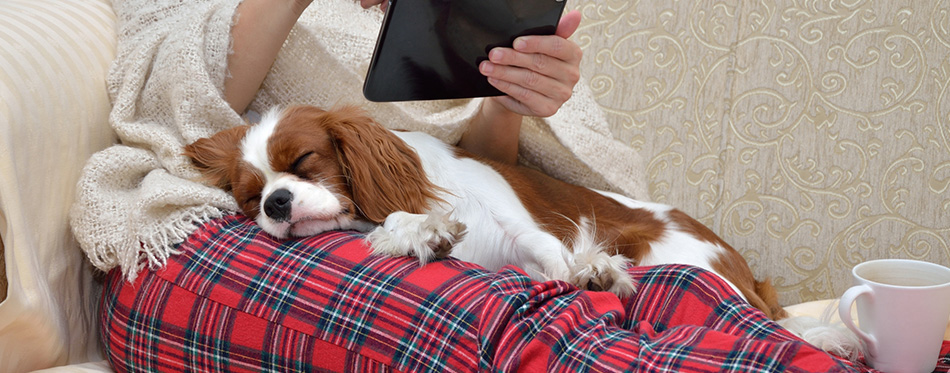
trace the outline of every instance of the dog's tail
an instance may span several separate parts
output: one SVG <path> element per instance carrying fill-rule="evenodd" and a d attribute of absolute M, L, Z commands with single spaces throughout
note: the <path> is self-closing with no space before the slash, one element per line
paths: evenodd
<path fill-rule="evenodd" d="M 775 320 L 776 320 L 788 317 L 787 311 L 779 304 L 777 292 L 771 283 L 771 279 L 768 278 L 762 281 L 754 280 L 754 292 L 755 292 L 762 304 L 756 306 L 761 309 L 768 309 L 767 313 Z"/>
<path fill-rule="evenodd" d="M 763 281 L 756 280 L 748 264 L 743 256 L 722 240 L 718 240 L 718 244 L 725 249 L 716 262 L 712 264 L 713 268 L 736 287 L 751 305 L 760 310 L 770 319 L 775 320 L 787 317 L 787 313 L 778 300 L 777 292 L 768 278 Z"/>

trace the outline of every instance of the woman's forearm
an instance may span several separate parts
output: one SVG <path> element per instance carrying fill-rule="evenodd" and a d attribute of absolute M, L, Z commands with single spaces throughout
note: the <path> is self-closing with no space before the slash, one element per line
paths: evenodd
<path fill-rule="evenodd" d="M 243 114 L 255 96 L 294 24 L 311 1 L 307 0 L 245 0 L 238 6 L 236 20 L 231 32 L 232 40 L 232 52 L 228 57 L 228 72 L 224 84 L 224 98 L 236 112 Z"/>
<path fill-rule="evenodd" d="M 471 121 L 468 129 L 462 137 L 458 145 L 462 148 L 477 155 L 501 162 L 512 164 L 517 163 L 518 143 L 523 116 L 508 110 L 492 98 L 488 98 L 483 101 L 483 106 L 477 115 Z"/>
<path fill-rule="evenodd" d="M 238 6 L 236 21 L 231 31 L 232 39 L 232 52 L 228 57 L 228 72 L 224 84 L 224 98 L 236 112 L 243 114 L 259 90 L 279 51 L 296 21 L 312 0 L 245 0 Z M 484 99 L 483 107 L 470 123 L 469 128 L 460 141 L 459 146 L 477 155 L 502 162 L 514 164 L 517 160 L 519 135 L 523 116 L 507 109 L 494 98 Z"/>

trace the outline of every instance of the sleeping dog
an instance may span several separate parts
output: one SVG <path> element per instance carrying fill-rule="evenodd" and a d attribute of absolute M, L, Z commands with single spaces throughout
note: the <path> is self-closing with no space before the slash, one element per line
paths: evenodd
<path fill-rule="evenodd" d="M 265 231 L 279 238 L 314 235 L 328 230 L 353 229 L 365 232 L 374 253 L 395 256 L 413 255 L 423 263 L 449 255 L 494 270 L 510 264 L 521 267 L 535 280 L 564 280 L 586 289 L 608 291 L 627 296 L 635 289 L 625 269 L 628 265 L 689 264 L 717 273 L 753 305 L 775 320 L 786 316 L 769 281 L 757 282 L 743 257 L 709 229 L 677 209 L 565 183 L 528 168 L 494 162 L 474 156 L 423 133 L 388 131 L 357 108 L 347 107 L 326 111 L 315 107 L 301 106 L 267 112 L 258 125 L 234 127 L 186 146 L 185 153 L 213 185 L 230 190 L 244 214 L 256 221 Z"/>
<path fill-rule="evenodd" d="M 331 230 L 356 230 L 368 233 L 366 237 L 374 253 L 391 256 L 415 256 L 422 263 L 449 255 L 496 271 L 505 265 L 517 265 L 537 280 L 563 280 L 589 290 L 609 291 L 624 297 L 635 290 L 626 268 L 631 265 L 689 264 L 717 273 L 754 307 L 818 347 L 850 359 L 857 359 L 862 347 L 855 335 L 842 327 L 809 318 L 788 318 L 769 281 L 757 281 L 742 256 L 705 226 L 677 209 L 565 183 L 532 169 L 495 162 L 469 154 L 424 133 L 388 131 L 356 107 L 344 107 L 327 111 L 307 105 L 269 111 L 258 124 L 231 128 L 185 146 L 185 153 L 211 184 L 231 192 L 244 214 L 258 223 L 264 231 L 278 238 L 308 236 Z"/>

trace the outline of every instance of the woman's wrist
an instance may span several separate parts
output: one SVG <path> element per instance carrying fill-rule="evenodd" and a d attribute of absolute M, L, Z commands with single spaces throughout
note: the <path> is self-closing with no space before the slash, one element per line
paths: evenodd
<path fill-rule="evenodd" d="M 246 0 L 237 7 L 236 21 L 231 30 L 233 53 L 228 56 L 228 67 L 229 73 L 225 79 L 223 96 L 235 112 L 243 113 L 254 98 L 291 29 L 299 17 L 310 4 L 312 0 L 287 0 L 283 2 L 274 2 L 270 0 Z"/>
<path fill-rule="evenodd" d="M 509 110 L 493 98 L 486 98 L 482 103 L 478 113 L 473 118 L 458 145 L 462 148 L 477 155 L 497 161 L 512 164 L 517 163 L 518 143 L 523 116 Z"/>

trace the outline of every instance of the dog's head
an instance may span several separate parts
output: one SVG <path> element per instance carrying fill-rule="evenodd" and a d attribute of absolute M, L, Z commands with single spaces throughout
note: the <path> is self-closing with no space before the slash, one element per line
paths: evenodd
<path fill-rule="evenodd" d="M 298 106 L 280 110 L 273 110 L 264 115 L 259 124 L 232 128 L 187 145 L 184 152 L 212 185 L 231 191 L 243 213 L 256 221 L 267 232 L 280 238 L 312 235 L 333 229 L 355 229 L 368 222 L 380 223 L 393 211 L 423 212 L 435 195 L 435 187 L 429 181 L 414 150 L 357 108 L 345 107 L 327 111 L 308 106 Z"/>

